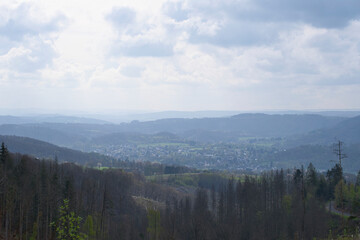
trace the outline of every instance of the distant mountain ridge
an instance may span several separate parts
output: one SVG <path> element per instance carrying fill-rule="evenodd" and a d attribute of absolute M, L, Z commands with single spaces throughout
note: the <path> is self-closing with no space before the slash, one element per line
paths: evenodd
<path fill-rule="evenodd" d="M 255 157 L 274 166 L 281 167 L 289 167 L 305 163 L 311 162 L 324 169 L 331 165 L 329 161 L 335 158 L 332 153 L 331 144 L 339 140 L 345 142 L 345 151 L 349 157 L 344 164 L 345 171 L 356 171 L 360 168 L 358 163 L 360 140 L 360 116 L 350 118 L 330 117 L 310 114 L 302 115 L 287 114 L 283 115 L 253 114 L 241 114 L 230 117 L 191 119 L 166 119 L 144 122 L 134 121 L 130 123 L 114 124 L 55 123 L 11 124 L 0 125 L 0 134 L 14 136 L 0 136 L 0 142 L 4 141 L 8 146 L 10 151 L 28 154 L 43 158 L 52 158 L 56 156 L 62 161 L 72 161 L 76 159 L 80 162 L 90 162 L 95 165 L 105 157 L 94 153 L 84 153 L 72 149 L 101 152 L 111 155 L 111 148 L 122 151 L 127 148 L 136 151 L 136 146 L 143 145 L 139 151 L 148 151 L 149 146 L 153 147 L 152 151 L 166 143 L 170 146 L 180 145 L 179 151 L 185 145 L 195 146 L 197 142 L 206 145 L 207 143 L 225 145 L 229 143 L 252 144 L 253 139 L 261 138 L 276 144 L 267 146 L 268 150 Z M 194 158 L 192 163 L 198 162 L 200 155 Z M 122 149 L 120 145 L 133 145 Z M 223 161 L 231 160 L 224 155 Z M 157 161 L 157 155 L 150 161 Z M 174 159 L 173 155 L 169 154 L 169 159 Z M 58 147 L 54 145 L 65 146 L 69 148 Z M 29 138 L 41 139 L 41 141 Z"/>
<path fill-rule="evenodd" d="M 67 132 L 47 127 L 45 124 L 5 124 L 0 126 L 0 135 L 9 135 L 33 138 L 38 140 L 48 142 L 53 144 L 67 146 L 66 143 L 69 143 L 70 145 L 74 144 L 78 141 L 82 142 L 86 140 L 76 133 L 68 134 Z"/>
<path fill-rule="evenodd" d="M 332 127 L 324 128 L 312 131 L 306 134 L 294 137 L 288 139 L 287 146 L 292 147 L 297 145 L 308 144 L 313 144 L 327 145 L 332 143 L 338 140 L 340 140 L 348 144 L 356 144 L 360 143 L 360 116 L 346 119 Z"/>
<path fill-rule="evenodd" d="M 19 124 L 40 123 L 74 123 L 95 124 L 106 124 L 111 123 L 107 121 L 92 118 L 80 117 L 71 116 L 59 115 L 46 115 L 24 116 L 18 116 L 4 115 L 0 115 L 0 124 Z"/>
<path fill-rule="evenodd" d="M 46 123 L 18 124 L 0 125 L 0 134 L 5 135 L 12 135 L 28 137 L 52 143 L 57 145 L 69 147 L 77 149 L 83 149 L 80 147 L 93 139 L 109 136 L 114 140 L 114 136 L 109 135 L 121 132 L 129 132 L 147 134 L 156 134 L 160 132 L 166 132 L 174 134 L 186 139 L 197 141 L 207 141 L 212 142 L 225 141 L 236 142 L 239 137 L 284 137 L 296 134 L 305 134 L 312 131 L 324 128 L 329 128 L 335 126 L 347 118 L 339 117 L 330 117 L 310 114 L 302 115 L 284 114 L 286 115 L 250 114 L 241 114 L 230 117 L 214 118 L 195 118 L 191 119 L 179 118 L 164 119 L 144 122 L 134 121 L 130 123 L 114 124 L 63 123 Z"/>
<path fill-rule="evenodd" d="M 123 121 L 124 122 L 129 122 L 134 120 L 141 121 L 153 121 L 162 119 L 177 118 L 186 118 L 190 119 L 195 118 L 213 118 L 228 117 L 239 113 L 239 111 L 163 111 L 159 112 L 141 113 L 134 114 L 130 114 L 123 116 L 119 116 L 118 119 Z"/>
<path fill-rule="evenodd" d="M 121 124 L 120 131 L 135 131 L 145 133 L 169 132 L 177 134 L 195 130 L 229 132 L 237 133 L 239 135 L 258 136 L 267 137 L 271 136 L 273 137 L 286 136 L 294 134 L 298 134 L 308 132 L 317 129 L 333 126 L 347 118 L 337 117 L 328 117 L 317 115 L 308 114 L 304 115 L 273 115 L 253 113 L 249 114 L 241 114 L 230 117 L 216 118 L 185 119 L 181 118 L 163 119 L 154 121 L 142 122 L 134 121 L 127 124 Z"/>

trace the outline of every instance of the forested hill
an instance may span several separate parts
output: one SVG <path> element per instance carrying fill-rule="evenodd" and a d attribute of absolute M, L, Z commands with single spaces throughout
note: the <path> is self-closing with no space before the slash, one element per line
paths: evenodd
<path fill-rule="evenodd" d="M 55 127 L 59 124 L 5 124 L 0 126 L 0 135 L 9 135 L 27 137 L 32 138 L 43 141 L 58 145 L 67 146 L 71 146 L 79 142 L 83 142 L 87 139 L 79 135 L 76 131 L 72 132 L 73 133 L 59 129 Z M 73 129 L 77 128 L 75 123 Z"/>
<path fill-rule="evenodd" d="M 307 165 L 311 162 L 319 169 L 323 170 L 328 169 L 338 157 L 334 153 L 334 146 L 332 145 L 325 146 L 319 145 L 302 145 L 282 151 L 278 151 L 272 154 L 267 154 L 264 158 L 268 162 L 272 162 L 274 167 L 281 168 L 286 168 L 299 167 L 302 165 Z M 347 158 L 343 160 L 343 170 L 348 173 L 356 174 L 360 169 L 360 164 L 359 160 L 360 154 L 360 144 L 346 144 L 343 149 L 343 152 L 347 154 Z"/>
<path fill-rule="evenodd" d="M 40 158 L 51 159 L 57 158 L 61 162 L 71 162 L 79 164 L 93 166 L 97 166 L 97 163 L 109 163 L 112 161 L 112 157 L 108 157 L 95 153 L 86 153 L 79 151 L 62 147 L 57 146 L 49 143 L 25 137 L 10 136 L 6 136 L 0 135 L 0 142 L 4 142 L 9 150 L 10 151 L 16 153 L 26 154 Z"/>
<path fill-rule="evenodd" d="M 360 144 L 360 116 L 355 117 L 351 118 L 342 121 L 334 126 L 322 129 L 315 130 L 309 133 L 299 136 L 293 137 L 288 139 L 287 146 L 293 146 L 307 144 L 313 144 L 328 145 L 332 143 L 337 139 L 341 139 L 343 141 L 348 144 Z"/>
<path fill-rule="evenodd" d="M 242 114 L 231 117 L 217 118 L 205 118 L 183 119 L 184 118 L 165 119 L 144 122 L 134 121 L 130 123 L 114 124 L 106 124 L 60 123 L 17 124 L 0 125 L 0 134 L 5 135 L 13 135 L 29 137 L 65 146 L 69 143 L 73 144 L 79 141 L 86 141 L 87 139 L 117 132 L 135 132 L 151 134 L 162 132 L 168 132 L 185 136 L 198 132 L 215 132 L 220 135 L 224 134 L 234 136 L 232 137 L 245 136 L 275 137 L 288 136 L 294 134 L 303 134 L 313 130 L 330 127 L 334 126 L 346 118 L 315 115 L 279 115 L 257 114 Z"/>
<path fill-rule="evenodd" d="M 128 124 L 122 124 L 120 128 L 123 131 L 134 131 L 148 133 L 164 132 L 181 133 L 194 130 L 229 132 L 250 136 L 260 136 L 264 137 L 273 136 L 286 136 L 294 134 L 304 133 L 316 129 L 330 127 L 335 125 L 345 119 L 340 117 L 328 117 L 317 115 L 313 115 L 309 114 L 305 115 L 279 115 L 257 114 L 240 114 L 232 117 L 222 118 L 181 119 L 163 119 L 154 121 L 142 122 L 134 121 Z"/>
<path fill-rule="evenodd" d="M 154 163 L 146 161 L 142 162 L 128 161 L 125 159 L 116 159 L 112 157 L 92 152 L 88 153 L 57 146 L 49 143 L 25 137 L 9 136 L 4 136 L 0 135 L 0 143 L 4 143 L 9 151 L 18 154 L 23 154 L 41 159 L 53 160 L 56 159 L 60 163 L 71 163 L 88 167 L 98 167 L 100 166 L 106 168 L 120 168 L 126 171 L 140 173 L 146 176 L 156 174 L 182 173 L 193 172 L 199 172 L 199 170 L 183 166 L 166 164 Z"/>

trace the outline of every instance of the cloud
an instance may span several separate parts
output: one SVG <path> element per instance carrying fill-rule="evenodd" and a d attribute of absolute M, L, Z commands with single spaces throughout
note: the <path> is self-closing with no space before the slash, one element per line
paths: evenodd
<path fill-rule="evenodd" d="M 297 0 L 293 1 L 281 0 L 239 0 L 217 1 L 209 1 L 211 2 L 200 0 L 198 1 L 189 1 L 186 5 L 191 9 L 194 14 L 202 14 L 208 16 L 220 16 L 224 14 L 234 19 L 262 22 L 302 22 L 316 27 L 327 28 L 341 28 L 346 26 L 351 20 L 357 20 L 360 16 L 360 2 L 356 0 L 345 0 L 341 1 L 335 0 L 320 0 L 316 1 L 308 0 Z"/>
<path fill-rule="evenodd" d="M 13 71 L 20 72 L 32 72 L 45 67 L 51 64 L 53 58 L 56 54 L 51 45 L 36 38 L 27 40 L 26 45 L 21 45 L 20 47 L 16 47 L 12 48 L 4 55 L 0 56 L 0 68 L 6 68 Z"/>
<path fill-rule="evenodd" d="M 167 2 L 163 5 L 162 9 L 165 13 L 166 15 L 171 16 L 171 18 L 179 22 L 183 21 L 187 19 L 188 19 L 189 15 L 190 12 L 183 7 L 185 6 L 181 3 L 183 2 Z"/>
<path fill-rule="evenodd" d="M 11 41 L 7 38 L 5 36 L 1 36 L 0 34 L 0 55 L 6 54 L 8 51 L 13 45 L 12 41 Z"/>
<path fill-rule="evenodd" d="M 95 1 L 90 4 L 85 1 L 64 0 L 52 3 L 34 1 L 29 3 L 0 8 L 0 80 L 3 106 L 7 104 L 6 97 L 19 88 L 19 95 L 38 100 L 28 102 L 19 97 L 18 103 L 14 100 L 12 106 L 24 101 L 24 106 L 62 106 L 63 101 L 67 102 L 69 108 L 116 106 L 137 109 L 229 109 L 299 108 L 327 108 L 335 90 L 341 106 L 360 106 L 360 97 L 356 92 L 360 87 L 358 79 L 360 62 L 360 28 L 358 0 L 299 1 L 271 0 L 198 0 L 194 1 L 162 0 L 150 2 L 146 1 Z M 44 101 L 52 97 L 52 102 Z"/>
<path fill-rule="evenodd" d="M 199 44 L 204 43 L 208 43 L 224 47 L 243 46 L 258 45 L 267 44 L 271 44 L 277 41 L 278 36 L 278 32 L 281 28 L 281 26 L 270 23 L 264 23 L 262 24 L 244 21 L 244 22 L 229 21 L 219 28 L 214 35 L 208 35 L 199 33 L 196 29 L 192 30 L 190 36 L 190 42 Z"/>
<path fill-rule="evenodd" d="M 162 25 L 157 23 L 153 23 L 153 19 L 146 18 L 141 20 L 136 20 L 137 13 L 132 9 L 125 7 L 120 8 L 116 7 L 117 8 L 112 8 L 111 12 L 105 18 L 112 23 L 114 30 L 116 30 L 116 36 L 110 49 L 110 55 L 114 57 L 126 56 L 129 57 L 168 57 L 173 55 L 173 44 L 166 34 L 167 34 Z"/>
<path fill-rule="evenodd" d="M 162 43 L 151 42 L 147 42 L 141 43 L 142 42 L 128 46 L 124 45 L 118 48 L 114 53 L 118 53 L 120 55 L 131 57 L 168 57 L 173 55 L 173 48 L 171 45 Z"/>
<path fill-rule="evenodd" d="M 36 12 L 35 6 L 28 4 L 21 4 L 15 8 L 1 8 L 0 11 L 3 17 L 0 22 L 0 41 L 1 45 L 0 50 L 0 69 L 5 69 L 8 71 L 13 71 L 18 74 L 34 72 L 48 66 L 52 63 L 52 59 L 56 56 L 56 52 L 53 47 L 52 43 L 52 39 L 48 34 L 58 31 L 65 20 L 64 16 L 59 14 L 49 19 L 41 19 L 38 15 L 34 15 L 34 11 Z"/>
<path fill-rule="evenodd" d="M 193 1 L 171 2 L 164 4 L 163 13 L 176 21 L 185 21 L 189 23 L 184 25 L 184 30 L 188 32 L 190 41 L 197 44 L 206 43 L 224 47 L 270 44 L 277 40 L 278 36 L 287 31 L 297 26 L 309 25 L 319 28 L 344 28 L 352 21 L 360 18 L 360 1 L 356 0 L 347 0 L 343 1 L 331 0 L 323 0 L 317 1 L 307 0 L 299 1 L 275 0 L 271 1 L 267 0 L 257 0 L 249 1 L 245 0 L 211 1 Z M 203 29 L 213 29 L 209 32 L 203 31 Z"/>
<path fill-rule="evenodd" d="M 144 70 L 145 70 L 144 67 L 134 66 L 126 66 L 121 69 L 121 72 L 124 76 L 132 78 L 137 78 L 141 77 Z"/>
<path fill-rule="evenodd" d="M 22 4 L 14 9 L 10 9 L 4 8 L 0 10 L 2 12 L 8 13 L 8 17 L 0 22 L 0 36 L 7 38 L 12 41 L 19 41 L 23 40 L 27 36 L 38 36 L 36 35 L 57 31 L 66 19 L 63 15 L 58 15 L 54 17 L 48 21 L 43 22 L 38 20 L 31 16 L 32 6 L 28 4 Z"/>
<path fill-rule="evenodd" d="M 125 28 L 134 23 L 136 19 L 136 12 L 133 10 L 129 8 L 125 7 L 114 7 L 111 11 L 106 17 L 106 19 L 110 21 L 114 26 L 116 28 L 121 30 L 121 28 Z"/>
<path fill-rule="evenodd" d="M 245 13 L 238 8 L 234 8 L 241 11 L 235 13 L 241 17 L 242 13 L 245 17 L 249 17 L 263 21 L 272 21 L 277 22 L 281 21 L 302 22 L 312 25 L 315 27 L 326 28 L 343 28 L 352 20 L 360 18 L 360 2 L 356 0 L 345 0 L 341 1 L 335 0 L 320 0 L 316 1 L 308 0 L 298 0 L 294 1 L 280 0 L 275 0 L 271 1 L 265 0 L 256 0 L 251 4 L 255 5 L 252 11 L 245 11 Z"/>

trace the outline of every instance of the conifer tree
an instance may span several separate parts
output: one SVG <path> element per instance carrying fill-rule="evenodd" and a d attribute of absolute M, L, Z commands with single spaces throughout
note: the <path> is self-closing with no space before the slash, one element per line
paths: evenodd
<path fill-rule="evenodd" d="M 69 209 L 69 202 L 68 198 L 63 200 L 63 205 L 61 206 L 59 210 L 59 214 L 60 216 L 58 225 L 56 229 L 57 235 L 57 239 L 60 240 L 82 240 L 88 237 L 84 234 L 80 233 L 80 225 L 81 217 L 77 216 L 75 216 L 75 213 Z"/>

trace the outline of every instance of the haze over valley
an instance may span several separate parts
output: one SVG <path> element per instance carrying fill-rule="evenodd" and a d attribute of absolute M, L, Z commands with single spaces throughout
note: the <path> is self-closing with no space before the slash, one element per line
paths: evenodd
<path fill-rule="evenodd" d="M 11 151 L 42 157 L 53 158 L 57 156 L 60 161 L 69 161 L 68 157 L 62 160 L 58 150 L 49 149 L 46 153 L 34 146 L 30 152 L 21 147 L 20 143 L 29 144 L 35 139 L 62 147 L 90 153 L 95 152 L 122 161 L 147 161 L 167 164 L 182 165 L 198 169 L 259 172 L 277 168 L 297 167 L 311 163 L 324 170 L 331 166 L 332 152 L 332 144 L 341 139 L 346 143 L 346 150 L 352 153 L 344 164 L 344 169 L 351 172 L 360 166 L 358 161 L 360 138 L 360 117 L 343 117 L 341 112 L 338 116 L 326 116 L 315 114 L 277 114 L 249 113 L 227 117 L 209 118 L 171 118 L 148 121 L 134 121 L 117 124 L 94 119 L 59 116 L 55 117 L 37 117 L 27 118 L 6 116 L 0 118 L 5 124 L 0 125 L 0 133 Z M 41 148 L 41 143 L 37 141 L 37 146 Z M 92 165 L 97 164 L 91 159 Z M 111 166 L 110 162 L 103 165 Z M 18 138 L 14 136 L 26 137 L 28 138 Z M 14 143 L 10 139 L 17 139 Z M 12 124 L 12 120 L 16 123 L 22 124 Z"/>

